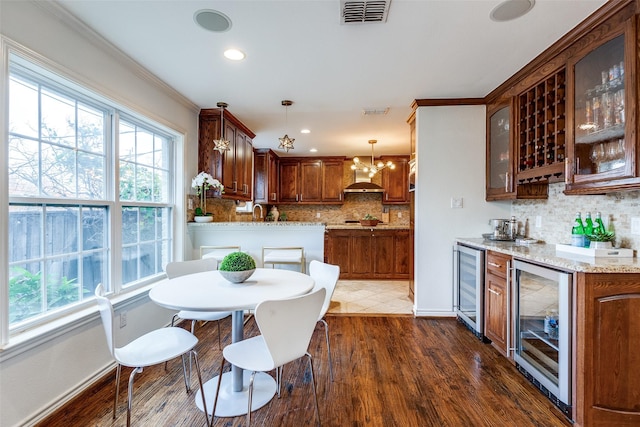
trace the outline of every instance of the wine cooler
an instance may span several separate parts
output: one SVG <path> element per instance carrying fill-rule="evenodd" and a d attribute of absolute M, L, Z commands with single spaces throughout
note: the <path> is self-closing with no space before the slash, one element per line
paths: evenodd
<path fill-rule="evenodd" d="M 483 326 L 484 320 L 483 315 L 484 295 L 484 259 L 485 251 L 480 249 L 465 246 L 458 244 L 454 248 L 454 308 L 457 314 L 457 319 L 467 326 L 478 338 L 483 339 Z"/>
<path fill-rule="evenodd" d="M 514 287 L 513 302 L 515 310 L 515 338 L 514 359 L 519 370 L 551 400 L 571 420 L 571 329 L 571 296 L 572 274 L 516 260 L 514 264 L 513 279 Z"/>

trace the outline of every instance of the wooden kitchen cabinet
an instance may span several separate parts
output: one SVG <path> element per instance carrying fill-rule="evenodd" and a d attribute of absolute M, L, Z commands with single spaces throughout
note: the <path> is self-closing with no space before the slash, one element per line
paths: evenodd
<path fill-rule="evenodd" d="M 628 427 L 640 425 L 640 352 L 640 274 L 610 273 L 589 274 L 579 273 L 574 291 L 575 315 L 576 320 L 575 335 L 575 354 L 574 413 L 575 425 L 580 427 L 597 426 L 611 426 Z"/>
<path fill-rule="evenodd" d="M 409 156 L 381 156 L 380 160 L 385 163 L 390 160 L 395 164 L 395 169 L 386 168 L 382 170 L 382 186 L 385 191 L 383 198 L 383 204 L 409 204 Z"/>
<path fill-rule="evenodd" d="M 244 125 L 227 110 L 224 111 L 224 137 L 230 141 L 230 150 L 223 153 L 214 150 L 214 140 L 220 138 L 220 109 L 202 109 L 199 115 L 199 170 L 207 172 L 220 181 L 225 186 L 225 191 L 220 197 L 237 200 L 252 200 L 253 176 L 253 157 L 252 140 L 256 135 Z"/>
<path fill-rule="evenodd" d="M 254 149 L 254 184 L 253 191 L 255 203 L 270 204 L 278 202 L 278 157 L 276 153 L 269 149 Z"/>
<path fill-rule="evenodd" d="M 338 159 L 326 158 L 281 158 L 279 164 L 279 178 L 278 189 L 279 203 L 317 204 L 322 203 L 342 203 L 343 178 L 343 158 Z"/>
<path fill-rule="evenodd" d="M 504 355 L 508 355 L 507 349 L 508 335 L 511 329 L 508 324 L 510 318 L 509 314 L 510 306 L 508 287 L 510 284 L 508 278 L 508 266 L 511 260 L 511 256 L 491 251 L 486 252 L 485 298 L 485 305 L 484 322 L 485 336 L 490 340 L 492 345 Z"/>
<path fill-rule="evenodd" d="M 411 258 L 413 254 L 409 230 L 384 230 L 370 228 L 372 229 L 348 229 L 328 230 L 327 235 L 327 244 L 325 248 L 325 258 L 329 264 L 340 265 L 340 279 L 409 279 L 411 275 Z"/>
<path fill-rule="evenodd" d="M 569 94 L 569 104 L 572 120 L 568 130 L 569 148 L 565 194 L 597 194 L 640 187 L 637 116 L 638 96 L 638 84 L 637 73 L 639 56 L 638 49 L 638 25 L 632 9 L 628 7 L 591 32 L 576 43 L 575 53 L 569 60 L 568 66 Z"/>
<path fill-rule="evenodd" d="M 508 102 L 507 104 L 491 105 L 487 106 L 487 141 L 486 164 L 486 200 L 488 201 L 515 198 L 514 174 L 513 159 L 515 151 L 513 145 L 513 140 L 511 137 L 512 111 L 511 106 Z"/>

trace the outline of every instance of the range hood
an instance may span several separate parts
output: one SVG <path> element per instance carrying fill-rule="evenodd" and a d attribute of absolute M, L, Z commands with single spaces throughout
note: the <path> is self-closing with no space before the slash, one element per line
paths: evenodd
<path fill-rule="evenodd" d="M 384 192 L 384 189 L 378 185 L 372 182 L 370 178 L 367 173 L 360 171 L 354 171 L 354 183 L 348 186 L 344 189 L 344 193 L 380 193 Z"/>

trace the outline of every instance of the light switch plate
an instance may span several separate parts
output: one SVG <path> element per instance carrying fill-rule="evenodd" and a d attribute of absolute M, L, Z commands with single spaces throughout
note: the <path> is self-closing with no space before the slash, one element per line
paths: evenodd
<path fill-rule="evenodd" d="M 451 200 L 451 208 L 463 208 L 463 198 L 461 197 L 452 197 Z"/>
<path fill-rule="evenodd" d="M 640 217 L 635 217 L 631 218 L 631 234 L 638 235 L 640 235 Z"/>
<path fill-rule="evenodd" d="M 540 228 L 542 227 L 542 223 L 541 216 L 537 215 L 535 219 L 535 226 L 536 228 Z"/>

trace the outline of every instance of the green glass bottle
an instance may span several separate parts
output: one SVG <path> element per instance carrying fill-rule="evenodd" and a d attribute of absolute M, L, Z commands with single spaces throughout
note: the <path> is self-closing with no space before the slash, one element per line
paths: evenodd
<path fill-rule="evenodd" d="M 585 218 L 584 230 L 585 232 L 585 242 L 584 246 L 589 248 L 590 244 L 590 241 L 589 236 L 593 234 L 594 230 L 594 225 L 591 217 L 591 213 L 587 211 Z"/>
<path fill-rule="evenodd" d="M 601 218 L 601 214 L 600 212 L 596 212 L 596 216 L 594 226 L 594 231 L 598 230 L 598 231 L 603 233 L 606 231 L 607 231 L 605 227 Z"/>
<path fill-rule="evenodd" d="M 584 225 L 583 225 L 580 212 L 577 212 L 576 216 L 572 230 L 572 243 L 571 241 L 572 246 L 584 247 L 585 235 Z"/>

